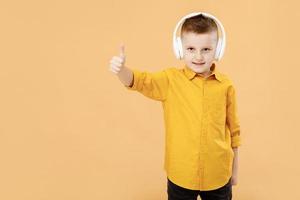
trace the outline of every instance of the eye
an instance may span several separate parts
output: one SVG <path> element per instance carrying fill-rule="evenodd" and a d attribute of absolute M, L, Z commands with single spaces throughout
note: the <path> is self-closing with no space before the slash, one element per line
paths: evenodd
<path fill-rule="evenodd" d="M 205 48 L 203 49 L 209 51 L 211 49 L 207 48 Z"/>

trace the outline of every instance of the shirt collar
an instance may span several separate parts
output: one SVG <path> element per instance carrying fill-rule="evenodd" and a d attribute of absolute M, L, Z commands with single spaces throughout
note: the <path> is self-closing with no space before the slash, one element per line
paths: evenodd
<path fill-rule="evenodd" d="M 210 76 L 214 75 L 217 80 L 221 82 L 222 80 L 221 74 L 217 71 L 219 70 L 216 70 L 216 65 L 217 64 L 213 63 L 210 69 L 213 72 L 208 76 Z M 197 73 L 192 70 L 188 67 L 187 67 L 185 63 L 184 69 L 184 73 L 187 77 L 188 78 L 191 80 L 192 79 L 196 76 Z"/>

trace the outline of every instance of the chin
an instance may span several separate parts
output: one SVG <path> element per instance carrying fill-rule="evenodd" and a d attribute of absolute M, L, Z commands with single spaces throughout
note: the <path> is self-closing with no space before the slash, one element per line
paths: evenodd
<path fill-rule="evenodd" d="M 192 70 L 197 73 L 202 73 L 208 69 L 206 67 L 200 68 L 195 67 L 191 67 Z"/>

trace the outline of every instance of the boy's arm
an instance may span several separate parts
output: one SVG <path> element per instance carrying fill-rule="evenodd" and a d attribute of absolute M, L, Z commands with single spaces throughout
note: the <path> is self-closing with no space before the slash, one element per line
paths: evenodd
<path fill-rule="evenodd" d="M 233 166 L 232 171 L 232 175 L 233 177 L 237 177 L 238 173 L 238 147 L 233 147 L 235 148 L 232 148 L 234 153 Z"/>
<path fill-rule="evenodd" d="M 232 184 L 235 185 L 237 184 L 238 168 L 238 147 L 241 146 L 240 127 L 239 119 L 237 113 L 236 93 L 233 85 L 230 85 L 228 89 L 227 98 L 227 109 L 226 122 L 229 128 L 231 136 L 231 146 L 233 150 L 234 154 L 232 170 Z"/>
<path fill-rule="evenodd" d="M 119 76 L 120 79 L 123 83 L 126 88 L 130 90 L 134 90 L 139 92 L 143 94 L 143 95 L 155 100 L 162 101 L 166 100 L 168 92 L 169 85 L 169 81 L 166 70 L 156 71 L 158 72 L 152 72 L 142 71 L 135 69 L 131 69 L 124 67 L 124 71 L 120 71 Z"/>
<path fill-rule="evenodd" d="M 231 146 L 232 148 L 236 147 L 241 146 L 240 127 L 239 119 L 238 116 L 237 111 L 236 94 L 235 89 L 233 85 L 230 85 L 228 89 L 227 96 L 227 105 L 226 122 L 229 128 L 231 136 Z"/>
<path fill-rule="evenodd" d="M 144 71 L 144 72 L 137 70 L 132 70 L 125 66 L 125 46 L 122 44 L 120 47 L 120 56 L 114 56 L 110 61 L 110 71 L 111 71 L 118 75 L 120 80 L 127 89 L 131 90 L 135 90 L 152 99 L 162 101 L 166 100 L 169 86 L 169 82 L 166 70 L 161 71 L 152 73 Z"/>

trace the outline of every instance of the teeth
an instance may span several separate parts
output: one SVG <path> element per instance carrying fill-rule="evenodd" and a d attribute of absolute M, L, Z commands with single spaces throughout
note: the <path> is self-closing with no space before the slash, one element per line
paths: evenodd
<path fill-rule="evenodd" d="M 196 64 L 205 64 L 203 63 L 193 63 Z"/>

